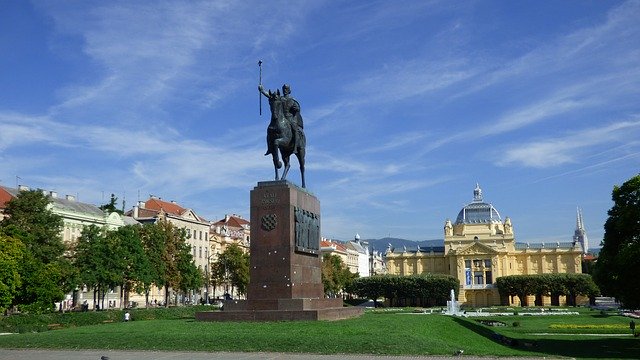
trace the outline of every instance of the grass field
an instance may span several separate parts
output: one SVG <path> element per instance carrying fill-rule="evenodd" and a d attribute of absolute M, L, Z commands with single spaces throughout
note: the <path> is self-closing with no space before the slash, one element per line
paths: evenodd
<path fill-rule="evenodd" d="M 632 337 L 627 329 L 625 336 L 588 336 L 579 334 L 611 333 L 604 325 L 621 326 L 628 323 L 628 319 L 621 316 L 593 314 L 544 316 L 503 316 L 494 318 L 510 325 L 502 327 L 491 327 L 480 324 L 475 319 L 444 316 L 437 314 L 422 314 L 368 311 L 364 316 L 356 319 L 328 322 L 219 323 L 211 322 L 197 322 L 191 319 L 153 320 L 105 323 L 98 325 L 82 326 L 50 331 L 0 336 L 0 347 L 11 348 L 184 350 L 193 351 L 231 351 L 250 352 L 254 351 L 335 354 L 345 353 L 411 355 L 450 355 L 461 348 L 465 355 L 488 356 L 561 356 L 583 358 L 619 358 L 640 359 L 640 339 Z M 583 324 L 596 329 L 550 329 L 551 324 Z M 540 333 L 568 332 L 573 334 L 533 335 Z M 500 335 L 510 340 L 511 346 L 498 339 Z M 513 321 L 519 321 L 520 326 L 512 327 Z"/>

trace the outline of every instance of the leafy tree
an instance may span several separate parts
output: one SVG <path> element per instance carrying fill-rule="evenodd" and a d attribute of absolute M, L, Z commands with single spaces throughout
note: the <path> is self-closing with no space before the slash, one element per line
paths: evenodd
<path fill-rule="evenodd" d="M 142 284 L 145 294 L 145 300 L 147 307 L 149 304 L 149 293 L 153 285 L 160 288 L 166 285 L 165 275 L 167 271 L 167 265 L 164 261 L 164 256 L 166 245 L 165 243 L 164 228 L 158 224 L 145 224 L 139 229 L 140 235 L 147 259 L 150 265 L 148 277 L 141 278 Z"/>
<path fill-rule="evenodd" d="M 21 284 L 21 280 L 19 270 L 19 265 L 22 261 L 24 253 L 24 246 L 20 240 L 10 237 L 0 233 L 0 313 L 12 304 Z"/>
<path fill-rule="evenodd" d="M 165 262 L 166 270 L 164 274 L 165 292 L 165 306 L 168 306 L 170 298 L 170 289 L 176 290 L 179 289 L 182 279 L 180 264 L 181 259 L 180 254 L 181 250 L 186 246 L 186 233 L 183 229 L 179 229 L 169 222 L 163 220 L 157 223 L 161 230 L 162 238 L 164 242 L 164 246 L 163 261 Z"/>
<path fill-rule="evenodd" d="M 51 200 L 40 191 L 20 191 L 17 196 L 7 203 L 5 213 L 8 217 L 3 220 L 0 224 L 0 228 L 4 228 L 6 234 L 16 236 L 25 244 L 27 251 L 33 254 L 36 259 L 46 264 L 57 260 L 63 255 L 65 248 L 60 235 L 63 225 L 62 218 L 51 211 L 49 207 Z"/>
<path fill-rule="evenodd" d="M 246 294 L 249 281 L 249 255 L 245 253 L 239 245 L 235 244 L 231 244 L 221 253 L 216 262 L 212 263 L 211 270 L 211 279 L 214 284 L 230 284 L 232 288 L 231 293 L 235 292 L 240 295 Z"/>
<path fill-rule="evenodd" d="M 108 236 L 113 238 L 115 245 L 115 251 L 114 255 L 116 259 L 117 269 L 122 275 L 120 284 L 122 293 L 121 296 L 121 304 L 128 304 L 129 300 L 129 294 L 131 290 L 142 293 L 146 290 L 145 285 L 153 283 L 153 273 L 150 261 L 145 251 L 141 236 L 141 227 L 136 225 L 127 225 L 109 233 Z"/>
<path fill-rule="evenodd" d="M 186 242 L 186 233 L 184 229 L 179 229 L 169 222 L 162 220 L 154 224 L 145 224 L 141 230 L 141 238 L 150 264 L 153 269 L 147 279 L 153 279 L 153 284 L 160 288 L 165 287 L 165 307 L 169 304 L 171 290 L 192 289 L 198 283 L 202 284 L 201 274 L 193 262 L 189 246 Z M 148 292 L 150 288 L 149 284 L 143 283 Z"/>
<path fill-rule="evenodd" d="M 593 297 L 599 294 L 599 290 L 590 275 L 586 274 L 577 274 L 570 273 L 566 274 L 549 274 L 519 275 L 505 276 L 498 278 L 496 282 L 498 290 L 503 298 L 510 296 L 518 296 L 521 302 L 521 306 L 528 306 L 528 297 L 529 295 L 552 296 L 552 304 L 555 303 L 553 299 L 565 294 L 567 298 L 567 304 L 575 306 L 577 296 L 581 295 L 591 297 Z"/>
<path fill-rule="evenodd" d="M 576 300 L 577 296 L 580 295 L 587 296 L 591 298 L 599 295 L 600 291 L 590 275 L 586 274 L 556 274 L 560 276 L 561 281 L 566 289 L 566 293 L 568 305 L 575 306 L 577 305 Z"/>
<path fill-rule="evenodd" d="M 359 276 L 350 272 L 339 256 L 330 254 L 324 254 L 321 268 L 322 274 L 322 280 L 325 294 L 329 296 L 336 296 L 352 282 L 352 281 Z"/>
<path fill-rule="evenodd" d="M 385 288 L 384 279 L 379 275 L 375 275 L 377 276 L 365 277 L 356 279 L 348 285 L 345 289 L 345 291 L 351 294 L 354 294 L 360 297 L 370 299 L 374 301 L 374 307 L 377 307 L 377 300 L 385 294 Z"/>
<path fill-rule="evenodd" d="M 93 224 L 84 228 L 75 248 L 75 265 L 78 270 L 80 280 L 86 285 L 91 286 L 94 290 L 94 301 L 97 293 L 98 302 L 93 303 L 97 305 L 100 300 L 104 309 L 104 298 L 108 290 L 114 288 L 123 283 L 122 268 L 119 264 L 117 245 L 117 240 L 112 236 L 107 236 L 107 232 Z"/>
<path fill-rule="evenodd" d="M 109 203 L 100 206 L 99 208 L 104 211 L 111 213 L 115 212 L 121 214 L 125 213 L 124 212 L 116 207 L 116 204 L 118 199 L 112 192 Z"/>
<path fill-rule="evenodd" d="M 604 226 L 605 232 L 600 253 L 594 271 L 595 280 L 605 294 L 617 297 L 627 308 L 634 309 L 640 308 L 640 284 L 637 280 L 636 274 L 640 268 L 640 174 L 626 181 L 622 186 L 614 186 L 612 193 L 613 206 L 608 212 L 609 216 Z"/>
<path fill-rule="evenodd" d="M 185 245 L 181 247 L 177 255 L 177 266 L 180 273 L 180 281 L 177 287 L 183 294 L 187 294 L 192 290 L 200 289 L 204 284 L 204 276 L 201 270 L 194 263 L 190 248 L 186 243 Z"/>
<path fill-rule="evenodd" d="M 355 279 L 347 289 L 351 293 L 374 300 L 374 304 L 378 298 L 383 296 L 388 299 L 391 306 L 399 304 L 404 305 L 408 302 L 414 305 L 420 304 L 424 306 L 444 305 L 449 298 L 451 289 L 455 290 L 459 288 L 459 280 L 449 275 L 431 274 L 422 274 L 420 275 L 401 276 L 393 275 L 380 275 Z"/>
<path fill-rule="evenodd" d="M 40 191 L 22 191 L 8 203 L 5 212 L 7 216 L 0 224 L 0 231 L 7 236 L 19 239 L 24 246 L 24 255 L 19 265 L 20 285 L 13 300 L 13 305 L 19 305 L 23 311 L 39 312 L 53 309 L 55 301 L 61 301 L 64 297 L 65 290 L 71 287 L 71 272 L 68 260 L 63 257 L 66 248 L 60 236 L 63 224 L 61 217 L 53 213 L 50 208 L 51 199 Z"/>

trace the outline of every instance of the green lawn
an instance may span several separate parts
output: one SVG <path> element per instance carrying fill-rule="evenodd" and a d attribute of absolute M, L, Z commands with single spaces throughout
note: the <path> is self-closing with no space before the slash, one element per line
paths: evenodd
<path fill-rule="evenodd" d="M 367 312 L 364 316 L 354 319 L 330 322 L 221 323 L 209 322 L 199 322 L 189 319 L 134 321 L 128 323 L 118 322 L 68 328 L 51 331 L 0 336 L 0 347 L 9 348 L 127 349 L 154 350 L 296 352 L 330 354 L 349 353 L 405 355 L 449 355 L 462 348 L 465 355 L 490 356 L 561 356 L 585 358 L 640 358 L 640 340 L 628 335 L 624 337 L 593 337 L 570 335 L 536 336 L 532 333 L 547 332 L 550 323 L 628 323 L 628 319 L 619 316 L 591 317 L 587 314 L 576 316 L 552 316 L 546 317 L 520 316 L 494 317 L 510 324 L 520 320 L 520 327 L 489 327 L 480 324 L 473 319 L 449 317 L 436 314 L 402 314 L 391 312 Z M 496 332 L 516 341 L 516 346 L 504 345 L 497 338 Z"/>

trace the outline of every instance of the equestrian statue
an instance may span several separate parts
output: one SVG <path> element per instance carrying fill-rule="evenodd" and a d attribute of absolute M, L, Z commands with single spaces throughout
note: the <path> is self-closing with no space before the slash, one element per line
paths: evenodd
<path fill-rule="evenodd" d="M 282 94 L 279 89 L 275 91 L 267 90 L 266 92 L 261 83 L 258 87 L 260 94 L 264 95 L 268 100 L 271 112 L 271 118 L 270 123 L 267 129 L 267 149 L 265 156 L 270 154 L 272 155 L 275 172 L 275 180 L 285 180 L 290 168 L 290 157 L 293 153 L 297 157 L 300 167 L 302 188 L 305 188 L 305 178 L 304 174 L 305 160 L 305 152 L 306 140 L 303 129 L 303 121 L 300 111 L 300 104 L 290 95 L 291 91 L 290 86 L 286 84 L 282 86 Z M 284 167 L 281 178 L 278 170 L 282 167 L 284 161 Z M 279 160 L 281 155 L 282 161 Z"/>

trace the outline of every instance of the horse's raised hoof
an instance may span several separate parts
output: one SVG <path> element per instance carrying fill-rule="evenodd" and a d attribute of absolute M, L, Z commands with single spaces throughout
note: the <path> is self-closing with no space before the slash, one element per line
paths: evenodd
<path fill-rule="evenodd" d="M 278 161 L 278 163 L 276 167 L 278 169 L 282 168 L 282 162 L 280 161 Z"/>

